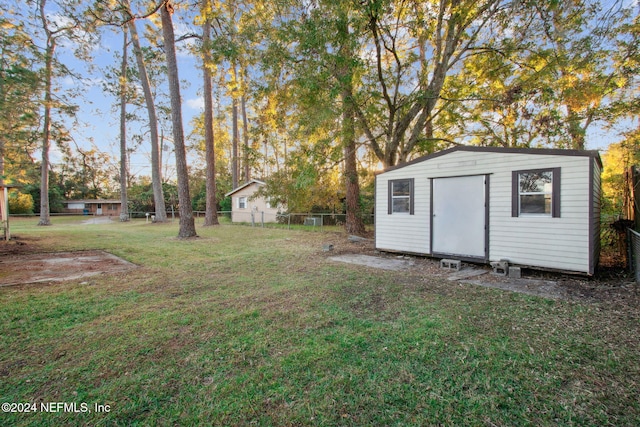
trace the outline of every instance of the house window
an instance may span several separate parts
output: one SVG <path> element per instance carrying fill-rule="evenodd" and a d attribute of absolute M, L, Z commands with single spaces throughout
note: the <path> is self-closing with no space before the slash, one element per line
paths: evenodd
<path fill-rule="evenodd" d="M 552 169 L 528 170 L 513 172 L 512 183 L 512 216 L 539 216 L 560 217 L 560 168 L 554 168 Z"/>
<path fill-rule="evenodd" d="M 247 207 L 247 197 L 239 197 L 238 200 L 238 208 L 241 209 L 246 209 Z"/>
<path fill-rule="evenodd" d="M 414 213 L 414 179 L 400 179 L 398 180 L 390 180 L 388 183 L 389 194 L 388 195 L 388 214 L 399 213 L 407 213 L 413 215 Z"/>

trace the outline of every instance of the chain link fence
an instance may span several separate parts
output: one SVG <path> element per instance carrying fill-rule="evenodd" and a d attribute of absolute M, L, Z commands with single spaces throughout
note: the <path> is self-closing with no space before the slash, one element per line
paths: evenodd
<path fill-rule="evenodd" d="M 279 213 L 256 211 L 248 212 L 218 212 L 219 218 L 225 217 L 235 224 L 269 228 L 304 229 L 323 231 L 323 230 L 338 227 L 343 227 L 346 221 L 346 214 L 328 213 Z M 372 226 L 374 221 L 374 214 L 366 214 L 361 216 L 366 226 Z"/>

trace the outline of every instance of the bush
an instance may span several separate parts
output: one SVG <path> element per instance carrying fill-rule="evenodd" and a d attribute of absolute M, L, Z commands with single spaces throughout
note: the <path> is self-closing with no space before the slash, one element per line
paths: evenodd
<path fill-rule="evenodd" d="M 11 192 L 9 196 L 9 212 L 12 214 L 33 214 L 34 201 L 31 194 L 25 194 L 18 192 Z"/>

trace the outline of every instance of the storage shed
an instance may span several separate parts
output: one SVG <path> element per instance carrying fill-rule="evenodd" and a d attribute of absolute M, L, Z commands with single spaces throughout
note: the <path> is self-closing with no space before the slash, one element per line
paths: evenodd
<path fill-rule="evenodd" d="M 375 245 L 378 250 L 424 255 L 485 263 L 505 260 L 512 265 L 588 274 L 593 275 L 599 259 L 600 241 L 601 159 L 597 151 L 546 149 L 526 149 L 460 146 L 419 158 L 376 175 Z"/>

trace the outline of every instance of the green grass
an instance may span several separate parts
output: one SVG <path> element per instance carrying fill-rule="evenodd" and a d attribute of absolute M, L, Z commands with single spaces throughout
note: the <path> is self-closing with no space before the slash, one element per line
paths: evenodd
<path fill-rule="evenodd" d="M 78 225 L 79 219 L 54 218 L 52 227 L 36 227 L 37 219 L 12 220 L 12 233 L 40 251 L 104 249 L 141 266 L 133 271 L 61 283 L 0 287 L 0 394 L 3 402 L 68 402 L 109 405 L 110 412 L 0 414 L 0 425 L 49 426 L 72 425 L 318 425 L 322 426 L 521 425 L 640 425 L 640 405 L 637 394 L 640 371 L 639 322 L 637 312 L 601 305 L 549 300 L 455 283 L 411 272 L 395 273 L 327 261 L 322 245 L 325 240 L 346 241 L 346 236 L 226 225 L 212 228 L 198 227 L 199 239 L 177 240 L 177 224 L 146 224 L 144 220 L 104 225 Z"/>

